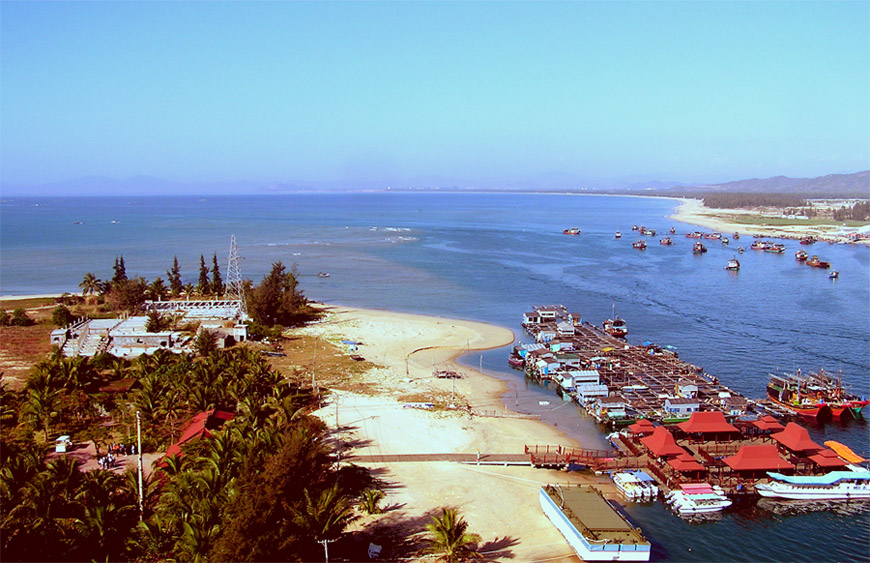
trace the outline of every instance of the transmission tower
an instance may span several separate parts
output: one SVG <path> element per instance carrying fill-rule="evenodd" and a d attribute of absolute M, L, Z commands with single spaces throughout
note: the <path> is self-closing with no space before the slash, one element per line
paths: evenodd
<path fill-rule="evenodd" d="M 237 247 L 235 235 L 232 235 L 228 264 L 227 296 L 230 299 L 238 300 L 240 304 L 240 309 L 242 320 L 246 318 L 248 314 L 239 261 L 240 260 Z"/>

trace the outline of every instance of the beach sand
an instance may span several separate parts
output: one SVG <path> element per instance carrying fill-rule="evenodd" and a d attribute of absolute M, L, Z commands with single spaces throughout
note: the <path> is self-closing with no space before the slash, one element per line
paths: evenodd
<path fill-rule="evenodd" d="M 498 397 L 507 389 L 501 381 L 451 361 L 467 350 L 479 350 L 508 345 L 515 339 L 511 330 L 476 322 L 343 307 L 326 307 L 328 318 L 299 331 L 337 342 L 343 339 L 361 342 L 356 351 L 378 365 L 362 376 L 368 388 L 353 392 L 335 388 L 317 414 L 335 433 L 342 446 L 342 459 L 353 461 L 353 456 L 390 454 L 435 453 L 523 453 L 524 444 L 577 444 L 553 427 L 537 420 L 487 417 L 469 413 L 487 411 L 507 412 Z M 571 483 L 607 480 L 558 471 L 437 461 L 427 462 L 362 463 L 386 483 L 384 505 L 394 507 L 385 514 L 360 520 L 354 527 L 385 547 L 384 556 L 407 555 L 420 543 L 408 542 L 406 537 L 420 531 L 441 506 L 459 507 L 471 531 L 482 535 L 481 548 L 489 559 L 577 561 L 572 549 L 541 511 L 537 496 L 541 483 Z M 433 409 L 405 408 L 408 395 L 449 406 Z M 462 379 L 448 380 L 433 377 L 433 364 L 436 369 L 452 369 L 461 374 Z M 457 409 L 449 409 L 450 399 Z"/>
<path fill-rule="evenodd" d="M 725 217 L 742 215 L 757 216 L 760 211 L 752 209 L 714 209 L 705 207 L 701 199 L 680 199 L 681 202 L 674 214 L 667 218 L 684 223 L 701 226 L 726 235 L 736 232 L 742 235 L 755 235 L 774 238 L 799 239 L 810 234 L 822 242 L 856 244 L 840 231 L 840 227 L 833 225 L 804 225 L 770 226 L 729 222 Z M 869 240 L 860 240 L 857 244 L 870 244 Z"/>

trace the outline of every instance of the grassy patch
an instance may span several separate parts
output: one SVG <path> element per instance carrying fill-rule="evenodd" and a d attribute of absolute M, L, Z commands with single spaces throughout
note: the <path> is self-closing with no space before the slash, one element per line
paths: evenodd
<path fill-rule="evenodd" d="M 46 357 L 51 349 L 50 334 L 54 327 L 49 323 L 40 323 L 26 327 L 20 327 L 10 326 L 0 327 L 0 371 L 7 377 L 11 389 L 18 389 L 22 386 L 31 366 Z"/>
<path fill-rule="evenodd" d="M 818 218 L 820 219 L 808 219 L 804 220 L 765 216 L 761 215 L 742 215 L 726 215 L 716 216 L 727 222 L 749 225 L 781 227 L 786 226 L 802 226 L 825 227 L 836 228 L 844 225 L 848 227 L 859 227 L 867 225 L 867 222 L 855 221 L 834 222 L 830 219 Z"/>
<path fill-rule="evenodd" d="M 10 312 L 13 310 L 21 307 L 25 309 L 29 309 L 47 306 L 55 304 L 55 298 L 27 298 L 25 299 L 0 299 L 0 308 Z"/>

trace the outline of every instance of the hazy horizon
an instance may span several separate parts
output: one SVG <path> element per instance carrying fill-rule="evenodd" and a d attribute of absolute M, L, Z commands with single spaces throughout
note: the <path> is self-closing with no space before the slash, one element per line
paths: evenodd
<path fill-rule="evenodd" d="M 706 184 L 780 176 L 808 178 L 870 169 L 870 5 L 865 2 L 546 2 L 306 3 L 288 2 L 202 3 L 2 2 L 0 33 L 0 179 L 5 195 L 87 194 L 88 182 L 145 191 L 207 185 L 203 193 L 243 193 L 252 189 L 401 189 L 433 186 L 490 189 L 601 189 L 647 182 Z"/>

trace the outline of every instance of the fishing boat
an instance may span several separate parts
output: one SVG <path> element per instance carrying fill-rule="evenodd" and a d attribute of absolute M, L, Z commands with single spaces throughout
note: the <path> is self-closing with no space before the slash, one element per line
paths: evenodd
<path fill-rule="evenodd" d="M 858 471 L 835 471 L 819 476 L 789 476 L 774 472 L 768 472 L 770 482 L 766 484 L 759 484 L 755 486 L 756 492 L 763 497 L 797 500 L 847 500 L 870 499 L 870 471 L 862 470 Z"/>
<path fill-rule="evenodd" d="M 656 234 L 656 230 L 654 229 L 648 229 L 645 234 L 649 235 L 650 236 L 655 236 Z"/>
<path fill-rule="evenodd" d="M 813 236 L 809 235 L 808 236 L 802 237 L 800 240 L 800 244 L 805 245 L 809 245 L 814 243 L 818 240 Z"/>
<path fill-rule="evenodd" d="M 716 512 L 720 512 L 732 504 L 720 487 L 711 485 L 707 483 L 688 483 L 680 485 L 680 488 L 672 491 L 666 497 L 668 504 L 681 516 Z"/>
<path fill-rule="evenodd" d="M 721 240 L 721 242 L 723 245 L 727 245 L 729 244 L 729 240 L 727 237 L 723 237 Z"/>
<path fill-rule="evenodd" d="M 770 374 L 767 389 L 768 398 L 773 402 L 806 419 L 822 422 L 832 419 L 839 420 L 850 418 L 860 418 L 863 409 L 870 401 L 851 393 L 843 387 L 840 375 L 835 378 L 827 375 L 821 368 L 817 373 L 803 374 L 799 369 L 793 374 Z"/>
<path fill-rule="evenodd" d="M 632 225 L 631 230 L 634 231 L 638 231 L 638 226 L 636 225 Z"/>
<path fill-rule="evenodd" d="M 618 316 L 613 317 L 615 318 L 605 320 L 603 324 L 604 331 L 613 336 L 621 338 L 625 338 L 628 332 L 626 322 Z"/>
<path fill-rule="evenodd" d="M 317 276 L 321 278 L 326 278 L 330 277 L 330 274 L 326 272 L 318 272 Z"/>
<path fill-rule="evenodd" d="M 740 234 L 738 232 L 734 232 L 733 237 L 735 240 L 739 240 L 740 238 Z"/>
<path fill-rule="evenodd" d="M 686 238 L 694 238 L 698 239 L 703 237 L 702 233 L 701 233 L 697 231 L 689 233 L 685 234 Z"/>
<path fill-rule="evenodd" d="M 616 239 L 620 239 L 621 237 L 622 236 L 620 231 L 616 231 L 615 236 Z"/>
<path fill-rule="evenodd" d="M 641 530 L 631 525 L 601 494 L 597 489 L 589 485 L 572 487 L 548 484 L 539 489 L 539 501 L 543 512 L 564 537 L 580 558 L 585 561 L 649 561 L 651 553 L 651 544 L 643 535 Z"/>
<path fill-rule="evenodd" d="M 660 244 L 663 245 L 672 245 L 673 243 L 672 239 L 669 237 L 665 237 L 661 239 L 660 240 Z"/>
<path fill-rule="evenodd" d="M 784 244 L 778 243 L 774 243 L 772 244 L 768 244 L 764 250 L 765 252 L 776 253 L 784 253 L 786 248 Z"/>
<path fill-rule="evenodd" d="M 641 250 L 645 250 L 647 246 L 646 242 L 642 240 L 640 240 L 633 243 L 632 244 L 633 248 Z"/>
<path fill-rule="evenodd" d="M 812 255 L 810 259 L 806 261 L 807 265 L 812 267 L 824 269 L 828 269 L 830 266 L 830 262 L 820 260 L 817 255 Z"/>
<path fill-rule="evenodd" d="M 736 271 L 740 269 L 740 263 L 736 258 L 729 259 L 727 264 L 725 268 L 727 270 Z"/>
<path fill-rule="evenodd" d="M 676 233 L 676 229 L 673 227 L 672 226 L 669 230 L 669 234 L 673 235 L 674 234 Z"/>
<path fill-rule="evenodd" d="M 712 233 L 706 233 L 702 236 L 707 239 L 716 240 L 720 239 L 723 236 L 719 233 L 714 233 L 716 232 Z"/>
<path fill-rule="evenodd" d="M 766 250 L 770 243 L 763 241 L 759 240 L 755 240 L 750 246 L 751 249 L 756 250 Z"/>
<path fill-rule="evenodd" d="M 837 271 L 831 271 L 829 274 L 829 279 L 838 279 L 839 275 L 839 272 Z"/>
<path fill-rule="evenodd" d="M 693 254 L 701 254 L 707 252 L 707 248 L 699 241 L 695 243 L 694 244 L 692 250 Z"/>
<path fill-rule="evenodd" d="M 580 228 L 576 227 L 572 227 L 574 228 L 563 229 L 563 234 L 570 235 L 578 235 L 582 232 Z"/>
<path fill-rule="evenodd" d="M 806 261 L 808 258 L 808 254 L 805 250 L 801 249 L 799 249 L 799 250 L 795 252 L 795 256 L 796 260 L 801 261 Z"/>
<path fill-rule="evenodd" d="M 744 248 L 741 246 L 739 246 L 737 250 L 738 253 L 744 253 Z"/>

